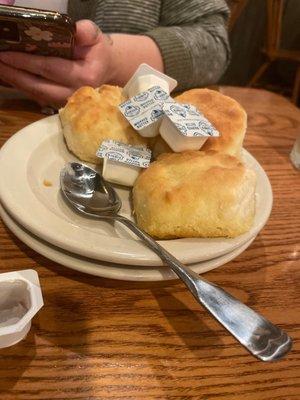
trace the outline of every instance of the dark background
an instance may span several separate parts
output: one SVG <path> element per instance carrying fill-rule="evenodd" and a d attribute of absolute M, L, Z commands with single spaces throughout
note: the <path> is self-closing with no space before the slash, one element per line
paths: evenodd
<path fill-rule="evenodd" d="M 263 48 L 266 31 L 267 16 L 266 9 L 266 0 L 249 0 L 230 34 L 230 40 L 232 48 L 232 58 L 231 63 L 221 81 L 222 84 L 238 86 L 246 86 L 259 67 L 264 62 L 265 58 L 261 50 Z M 260 81 L 258 86 L 279 92 L 288 96 L 291 92 L 294 81 L 297 66 L 297 62 L 281 61 L 276 61 L 267 71 Z M 282 25 L 282 35 L 281 48 L 288 49 L 300 50 L 300 0 L 285 0 Z"/>

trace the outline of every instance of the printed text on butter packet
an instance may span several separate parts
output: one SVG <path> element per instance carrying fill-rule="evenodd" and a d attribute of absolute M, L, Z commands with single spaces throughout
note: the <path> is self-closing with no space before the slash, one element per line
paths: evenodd
<path fill-rule="evenodd" d="M 131 165 L 142 168 L 148 168 L 151 160 L 151 150 L 143 146 L 135 146 L 129 145 L 119 142 L 112 140 L 107 140 L 102 142 L 102 143 L 96 154 L 100 158 L 107 158 L 111 160 Z"/>
<path fill-rule="evenodd" d="M 193 106 L 189 104 L 180 104 L 175 102 L 173 103 L 163 103 L 162 109 L 164 113 L 176 127 L 181 134 L 185 136 L 190 137 L 205 136 L 218 137 L 220 134 L 212 124 Z"/>
<path fill-rule="evenodd" d="M 135 130 L 140 130 L 154 123 L 160 119 L 164 114 L 162 108 L 163 104 L 167 102 L 167 103 L 174 102 L 167 92 L 166 92 L 159 86 L 154 86 L 146 91 L 141 93 L 125 102 L 119 105 L 119 109 Z"/>

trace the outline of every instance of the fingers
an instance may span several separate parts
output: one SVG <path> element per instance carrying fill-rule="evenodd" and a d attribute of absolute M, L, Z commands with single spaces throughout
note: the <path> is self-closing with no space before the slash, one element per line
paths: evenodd
<path fill-rule="evenodd" d="M 78 47 L 85 46 L 91 46 L 95 45 L 98 41 L 98 38 L 101 32 L 98 26 L 93 22 L 89 20 L 81 20 L 76 23 L 76 33 L 75 40 L 76 46 L 80 46 Z"/>
<path fill-rule="evenodd" d="M 104 54 L 105 50 L 103 35 L 99 28 L 93 22 L 86 20 L 82 20 L 77 23 L 77 28 L 75 52 L 75 60 L 67 60 L 56 57 L 48 57 L 17 52 L 0 52 L 0 76 L 3 81 L 24 92 L 29 96 L 33 98 L 41 104 L 60 106 L 65 104 L 67 98 L 72 94 L 75 89 L 85 85 L 96 86 L 101 80 L 103 74 L 101 68 L 102 64 L 99 60 L 99 55 Z"/>
<path fill-rule="evenodd" d="M 89 82 L 89 75 L 87 78 L 87 72 L 85 63 L 85 59 L 88 59 L 88 56 L 94 54 L 94 50 L 103 39 L 103 35 L 97 26 L 92 21 L 86 20 L 82 20 L 77 23 L 78 30 L 77 34 L 75 52 L 75 60 L 68 60 L 56 57 L 41 56 L 37 55 L 18 52 L 0 52 L 0 61 L 16 69 L 19 69 L 37 75 L 41 76 L 47 79 L 61 84 L 65 86 L 75 87 L 79 87 Z"/>
<path fill-rule="evenodd" d="M 95 46 L 101 44 L 103 41 L 103 34 L 99 28 L 96 24 L 89 20 L 82 20 L 77 22 L 76 26 L 77 30 L 76 37 L 74 52 L 74 59 L 79 60 L 86 60 L 93 57 L 93 50 Z"/>
<path fill-rule="evenodd" d="M 55 107 L 59 107 L 65 104 L 67 98 L 72 94 L 72 90 L 69 88 L 55 84 L 44 79 L 31 74 L 25 71 L 15 69 L 0 62 L 0 73 L 1 79 L 13 86 L 24 92 L 37 101 L 43 105 L 50 105 Z"/>
<path fill-rule="evenodd" d="M 81 85 L 84 78 L 83 67 L 83 63 L 80 61 L 76 62 L 55 57 L 48 57 L 16 52 L 2 52 L 0 55 L 0 61 L 1 61 L 11 67 L 38 75 L 39 75 L 47 79 L 61 84 L 67 86 L 73 86 L 74 84 Z"/>

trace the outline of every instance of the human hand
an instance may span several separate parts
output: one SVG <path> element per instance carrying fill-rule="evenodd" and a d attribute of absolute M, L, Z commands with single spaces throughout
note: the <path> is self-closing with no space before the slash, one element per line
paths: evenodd
<path fill-rule="evenodd" d="M 82 20 L 77 23 L 76 42 L 74 56 L 74 60 L 67 60 L 55 57 L 48 57 L 30 54 L 15 52 L 0 52 L 0 76 L 3 81 L 22 91 L 35 100 L 42 106 L 52 106 L 57 108 L 64 105 L 68 97 L 77 89 L 82 86 L 87 85 L 95 87 L 105 83 L 109 83 L 113 77 L 114 71 L 112 67 L 112 47 L 108 38 L 99 29 L 93 22 L 86 20 Z"/>

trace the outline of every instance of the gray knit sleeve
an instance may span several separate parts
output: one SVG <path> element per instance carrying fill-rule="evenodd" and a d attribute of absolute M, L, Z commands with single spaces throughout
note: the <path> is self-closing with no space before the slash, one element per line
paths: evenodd
<path fill-rule="evenodd" d="M 216 83 L 225 71 L 230 59 L 230 50 L 228 39 L 226 24 L 229 15 L 229 11 L 226 3 L 222 0 L 163 0 L 162 3 L 160 26 L 143 34 L 152 38 L 157 44 L 161 51 L 164 63 L 166 73 L 176 79 L 179 83 L 178 90 L 184 90 L 193 87 L 198 87 Z"/>

